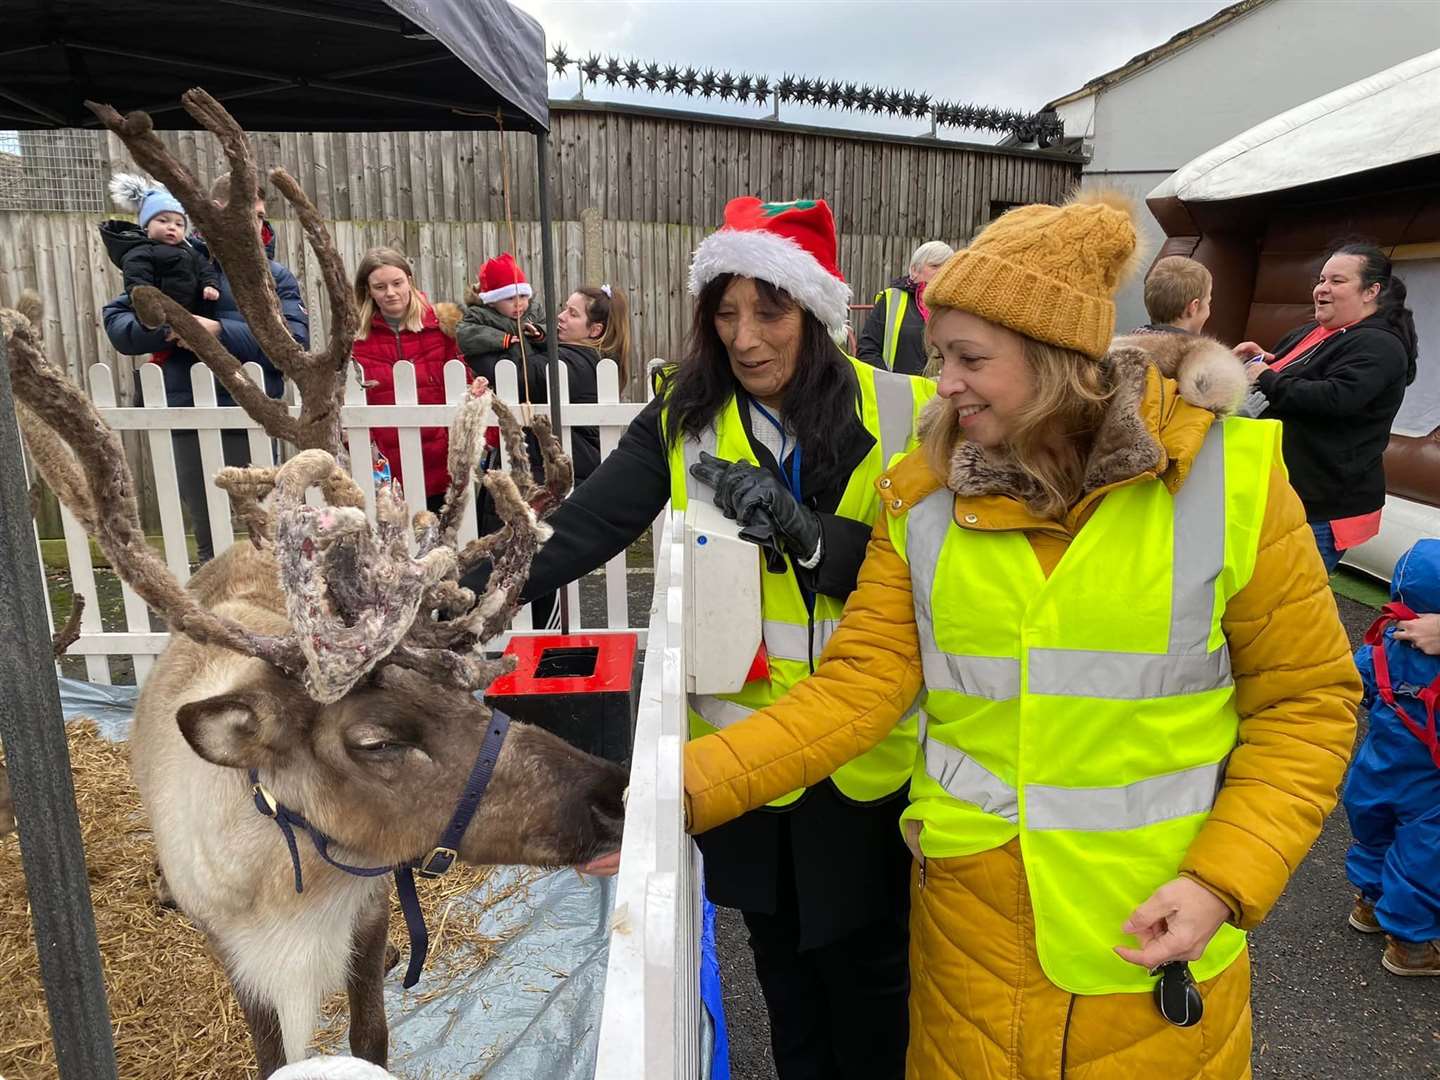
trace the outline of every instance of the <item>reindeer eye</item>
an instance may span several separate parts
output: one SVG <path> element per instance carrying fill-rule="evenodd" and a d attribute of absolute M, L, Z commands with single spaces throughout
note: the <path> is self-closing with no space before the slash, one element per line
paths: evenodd
<path fill-rule="evenodd" d="M 353 732 L 347 741 L 350 752 L 357 755 L 371 756 L 399 754 L 409 748 L 406 742 L 395 737 L 393 733 L 373 729 Z"/>

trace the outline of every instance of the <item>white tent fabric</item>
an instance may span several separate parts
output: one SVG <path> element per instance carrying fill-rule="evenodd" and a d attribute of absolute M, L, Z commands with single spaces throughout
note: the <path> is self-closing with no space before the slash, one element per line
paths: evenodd
<path fill-rule="evenodd" d="M 1439 48 L 1358 81 L 1275 116 L 1192 160 L 1150 192 L 1148 199 L 1176 197 L 1186 202 L 1219 201 L 1277 191 L 1440 154 L 1440 52 Z"/>

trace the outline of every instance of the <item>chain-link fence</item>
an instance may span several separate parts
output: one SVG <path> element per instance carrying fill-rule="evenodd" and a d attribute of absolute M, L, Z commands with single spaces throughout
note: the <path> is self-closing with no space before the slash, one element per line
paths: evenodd
<path fill-rule="evenodd" d="M 54 131 L 0 131 L 0 210 L 102 212 L 105 208 L 105 178 L 102 168 L 100 132 L 58 130 Z"/>

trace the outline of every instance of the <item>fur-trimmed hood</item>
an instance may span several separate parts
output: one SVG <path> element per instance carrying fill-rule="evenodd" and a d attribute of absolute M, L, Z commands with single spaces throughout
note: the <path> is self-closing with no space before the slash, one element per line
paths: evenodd
<path fill-rule="evenodd" d="M 1211 338 L 1196 335 L 1138 334 L 1116 337 L 1100 363 L 1109 372 L 1114 394 L 1097 434 L 1086 469 L 1084 494 L 1149 472 L 1162 473 L 1176 456 L 1178 446 L 1166 431 L 1175 424 L 1207 431 L 1214 416 L 1232 415 L 1245 395 L 1247 384 L 1242 362 L 1225 346 Z M 1012 462 L 971 442 L 958 443 L 943 483 L 960 496 L 1008 495 L 1024 501 L 1038 494 L 1036 482 Z M 949 405 L 937 397 L 922 418 L 922 432 L 932 417 Z M 1195 439 L 1189 453 L 1176 462 L 1186 470 L 1200 445 Z"/>

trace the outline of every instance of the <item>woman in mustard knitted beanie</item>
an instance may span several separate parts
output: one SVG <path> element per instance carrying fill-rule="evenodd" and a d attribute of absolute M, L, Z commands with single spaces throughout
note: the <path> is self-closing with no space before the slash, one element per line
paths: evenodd
<path fill-rule="evenodd" d="M 776 704 L 686 747 L 686 806 L 692 831 L 703 831 L 787 790 L 814 782 L 873 744 L 917 706 L 919 741 L 903 830 L 912 852 L 910 1080 L 976 1077 L 1127 1078 L 1156 1075 L 1233 1080 L 1251 1075 L 1247 933 L 1269 912 L 1333 806 L 1353 736 L 1359 687 L 1320 558 L 1280 459 L 1277 423 L 1229 418 L 1245 387 L 1240 365 L 1218 342 L 1175 335 L 1112 339 L 1115 289 L 1135 254 L 1135 228 L 1127 206 L 1104 200 L 1013 209 L 952 258 L 927 288 L 929 344 L 939 371 L 939 397 L 928 410 L 925 443 L 876 481 L 884 503 L 859 580 L 817 671 Z"/>

